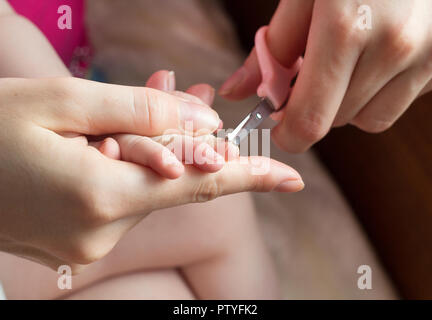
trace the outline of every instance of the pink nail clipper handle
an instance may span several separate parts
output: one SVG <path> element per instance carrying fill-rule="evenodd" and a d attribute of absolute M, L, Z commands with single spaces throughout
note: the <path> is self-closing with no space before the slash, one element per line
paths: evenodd
<path fill-rule="evenodd" d="M 299 71 L 303 60 L 301 56 L 291 68 L 287 68 L 281 65 L 272 55 L 267 45 L 266 37 L 268 26 L 264 26 L 258 30 L 255 39 L 255 46 L 262 77 L 262 82 L 258 88 L 257 93 L 259 97 L 268 97 L 275 107 L 277 109 L 281 108 L 288 98 L 291 92 L 291 82 Z"/>

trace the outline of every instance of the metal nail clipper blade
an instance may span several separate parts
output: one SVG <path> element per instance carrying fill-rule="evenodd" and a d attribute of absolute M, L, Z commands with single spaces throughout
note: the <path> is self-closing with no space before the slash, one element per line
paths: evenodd
<path fill-rule="evenodd" d="M 230 133 L 224 138 L 228 141 L 238 146 L 244 138 L 246 138 L 250 134 L 251 130 L 258 128 L 264 120 L 268 118 L 272 113 L 276 111 L 274 106 L 271 101 L 267 98 L 262 98 L 254 110 L 249 113 L 236 128 L 233 132 Z"/>
<path fill-rule="evenodd" d="M 258 128 L 273 112 L 278 111 L 286 106 L 292 89 L 295 82 L 303 60 L 300 58 L 295 62 L 291 68 L 287 68 L 280 64 L 272 55 L 266 43 L 266 34 L 268 27 L 264 26 L 258 30 L 255 39 L 255 47 L 260 69 L 261 69 L 262 81 L 257 90 L 257 95 L 263 97 L 253 111 L 248 114 L 232 133 L 227 134 L 225 138 L 228 141 L 238 146 L 241 142 L 244 139 L 250 134 L 251 130 Z"/>

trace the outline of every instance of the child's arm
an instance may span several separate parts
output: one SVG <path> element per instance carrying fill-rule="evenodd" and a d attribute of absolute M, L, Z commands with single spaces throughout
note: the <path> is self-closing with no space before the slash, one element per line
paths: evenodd
<path fill-rule="evenodd" d="M 28 78 L 35 77 L 53 77 L 70 76 L 70 73 L 57 54 L 49 42 L 34 24 L 27 19 L 17 14 L 9 4 L 4 0 L 0 0 L 0 77 L 24 77 Z"/>

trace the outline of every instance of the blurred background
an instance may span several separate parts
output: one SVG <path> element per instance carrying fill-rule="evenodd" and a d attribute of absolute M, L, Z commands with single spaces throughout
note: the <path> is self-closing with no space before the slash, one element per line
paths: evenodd
<path fill-rule="evenodd" d="M 432 299 L 432 128 L 431 124 L 432 114 L 432 94 L 419 98 L 392 129 L 380 135 L 366 134 L 350 126 L 333 130 L 323 141 L 315 146 L 314 150 L 341 190 L 363 227 L 402 297 L 409 298 Z M 231 16 L 244 49 L 250 49 L 253 44 L 254 31 L 260 26 L 268 22 L 278 4 L 279 0 L 259 1 L 248 1 L 249 10 L 245 10 L 245 1 L 235 1 L 223 0 L 226 11 Z"/>
<path fill-rule="evenodd" d="M 425 96 L 415 103 L 394 128 L 381 135 L 369 135 L 350 127 L 334 130 L 309 153 L 293 156 L 279 151 L 272 145 L 272 157 L 291 165 L 304 175 L 306 190 L 296 195 L 256 194 L 254 199 L 265 238 L 276 262 L 284 293 L 284 299 L 365 299 L 432 298 L 432 160 L 431 96 Z M 227 77 L 238 68 L 253 45 L 253 37 L 259 26 L 267 24 L 277 4 L 277 0 L 241 0 L 236 1 L 222 0 L 101 0 L 87 2 L 88 8 L 87 22 L 91 42 L 95 51 L 94 65 L 109 82 L 141 86 L 153 72 L 162 69 L 175 70 L 180 90 L 196 83 L 205 82 L 218 88 Z M 234 103 L 217 98 L 214 108 L 220 113 L 226 128 L 231 128 L 256 104 L 256 98 Z M 373 272 L 373 290 L 359 290 L 357 268 L 361 265 L 370 265 Z"/>

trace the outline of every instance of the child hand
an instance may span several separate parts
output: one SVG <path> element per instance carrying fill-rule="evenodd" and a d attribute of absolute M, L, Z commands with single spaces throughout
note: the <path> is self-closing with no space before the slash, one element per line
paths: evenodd
<path fill-rule="evenodd" d="M 49 266 L 56 270 L 58 266 L 68 264 L 75 273 L 82 268 L 81 264 L 89 264 L 98 260 L 107 254 L 130 229 L 155 210 L 176 206 L 187 203 L 208 201 L 224 195 L 247 191 L 264 192 L 274 191 L 287 193 L 301 190 L 304 185 L 299 174 L 291 168 L 279 162 L 263 157 L 243 157 L 226 163 L 222 169 L 213 174 L 201 174 L 194 166 L 186 166 L 185 172 L 179 179 L 173 180 L 162 178 L 151 169 L 129 162 L 112 160 L 88 144 L 88 136 L 115 135 L 121 131 L 141 137 L 162 135 L 168 128 L 182 129 L 183 119 L 193 120 L 195 127 L 215 131 L 220 120 L 215 112 L 192 105 L 162 91 L 146 88 L 109 85 L 74 78 L 52 79 L 0 79 L 0 144 L 2 148 L 0 160 L 0 251 L 18 255 Z M 119 145 L 121 150 L 123 142 L 119 139 Z"/>
<path fill-rule="evenodd" d="M 196 137 L 180 134 L 171 134 L 155 137 L 148 137 L 129 134 L 121 134 L 109 137 L 100 142 L 91 144 L 109 158 L 131 162 L 151 168 L 162 176 L 169 179 L 176 179 L 184 173 L 184 163 L 190 164 L 205 172 L 217 172 L 223 167 L 225 160 L 238 158 L 239 152 L 237 147 L 209 134 Z M 173 72 L 165 71 L 159 71 L 152 75 L 145 86 L 164 91 L 182 99 L 207 107 L 213 103 L 214 97 L 214 89 L 207 84 L 200 84 L 190 87 L 186 92 L 176 91 L 175 76 Z"/>

